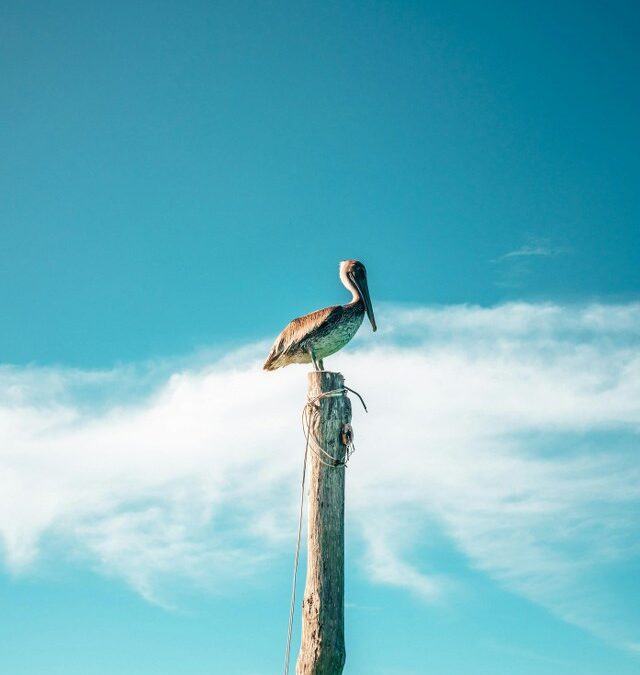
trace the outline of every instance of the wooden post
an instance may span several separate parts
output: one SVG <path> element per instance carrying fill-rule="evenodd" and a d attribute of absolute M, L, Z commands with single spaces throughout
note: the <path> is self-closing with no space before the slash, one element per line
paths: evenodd
<path fill-rule="evenodd" d="M 341 438 L 343 426 L 351 421 L 351 404 L 345 393 L 338 396 L 321 398 L 316 401 L 317 411 L 309 414 L 310 426 L 309 456 L 310 472 L 309 488 L 307 577 L 302 610 L 302 641 L 296 669 L 297 675 L 341 675 L 345 662 L 344 619 L 344 511 L 345 467 L 327 465 L 331 460 L 317 449 L 315 444 L 340 462 L 344 461 L 346 450 Z M 344 387 L 344 377 L 339 373 L 323 371 L 309 373 L 308 396 L 311 401 L 323 393 Z"/>

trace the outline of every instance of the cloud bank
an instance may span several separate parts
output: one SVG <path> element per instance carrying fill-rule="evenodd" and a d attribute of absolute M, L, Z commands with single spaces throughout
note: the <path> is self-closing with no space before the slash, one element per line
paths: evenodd
<path fill-rule="evenodd" d="M 458 581 L 419 553 L 434 527 L 468 560 L 469 566 L 564 619 L 632 650 L 640 645 L 640 616 L 617 580 L 637 570 L 640 557 L 640 472 L 638 461 L 640 419 L 640 303 L 574 307 L 549 304 L 511 304 L 494 307 L 381 307 L 379 332 L 373 337 L 364 332 L 354 344 L 325 364 L 346 373 L 348 384 L 364 394 L 371 413 L 366 416 L 354 405 L 357 452 L 348 471 L 350 535 L 363 542 L 360 563 L 373 582 L 401 587 L 429 601 L 445 601 Z M 31 367 L 0 367 L 0 531 L 5 569 L 21 575 L 61 557 L 121 578 L 151 601 L 168 604 L 169 588 L 177 584 L 216 589 L 237 578 L 264 573 L 270 561 L 289 554 L 295 526 L 303 439 L 298 420 L 307 385 L 303 367 L 264 374 L 259 367 L 267 343 L 240 348 L 226 356 L 131 366 L 100 372 Z"/>

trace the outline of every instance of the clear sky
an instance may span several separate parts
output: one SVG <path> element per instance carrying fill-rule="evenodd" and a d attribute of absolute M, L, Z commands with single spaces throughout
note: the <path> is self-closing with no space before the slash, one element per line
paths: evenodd
<path fill-rule="evenodd" d="M 370 415 L 354 412 L 358 450 L 348 471 L 347 672 L 353 675 L 576 675 L 640 673 L 640 476 L 637 465 L 640 427 L 640 48 L 640 12 L 635 2 L 8 2 L 0 3 L 0 581 L 0 672 L 15 675 L 269 674 L 279 671 L 284 649 L 302 436 L 298 421 L 305 388 L 304 367 L 264 375 L 258 368 L 271 340 L 291 317 L 343 300 L 337 262 L 354 256 L 366 262 L 380 330 L 373 336 L 366 324 L 352 346 L 326 364 L 343 371 L 371 406 Z"/>

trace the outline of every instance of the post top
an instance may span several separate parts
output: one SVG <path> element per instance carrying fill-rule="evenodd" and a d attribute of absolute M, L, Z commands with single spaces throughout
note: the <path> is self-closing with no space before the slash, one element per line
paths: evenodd
<path fill-rule="evenodd" d="M 314 385 L 323 391 L 344 386 L 344 377 L 342 373 L 334 371 L 315 371 L 315 370 L 308 373 L 308 377 L 309 385 Z"/>

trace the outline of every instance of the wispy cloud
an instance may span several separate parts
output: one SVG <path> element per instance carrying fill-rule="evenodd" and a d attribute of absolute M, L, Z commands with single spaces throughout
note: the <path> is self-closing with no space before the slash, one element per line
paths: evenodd
<path fill-rule="evenodd" d="M 475 568 L 561 617 L 622 645 L 640 643 L 640 618 L 625 594 L 610 583 L 616 569 L 637 568 L 640 557 L 640 469 L 637 462 L 640 416 L 640 304 L 564 307 L 552 304 L 513 304 L 496 307 L 386 308 L 381 314 L 381 331 L 327 362 L 341 369 L 365 396 L 371 412 L 366 417 L 354 406 L 357 451 L 349 471 L 349 526 L 366 545 L 360 562 L 373 581 L 405 588 L 428 601 L 442 600 L 458 582 L 417 555 L 424 532 L 436 526 Z M 294 528 L 302 445 L 298 419 L 306 385 L 303 369 L 290 368 L 267 375 L 258 368 L 266 345 L 253 345 L 209 362 L 207 358 L 94 372 L 31 368 L 0 367 L 0 529 L 6 566 L 14 573 L 25 573 L 62 549 L 76 561 L 120 577 L 152 601 L 171 604 L 171 589 L 181 582 L 219 590 L 234 578 L 261 575 L 272 558 L 289 552 Z"/>
<path fill-rule="evenodd" d="M 507 252 L 493 261 L 497 262 L 513 258 L 532 257 L 552 257 L 571 253 L 569 248 L 556 246 L 551 246 L 546 240 L 542 240 L 535 243 L 526 244 L 514 250 Z"/>
<path fill-rule="evenodd" d="M 549 239 L 532 237 L 528 237 L 523 245 L 518 248 L 507 252 L 489 261 L 496 265 L 496 285 L 507 288 L 520 288 L 531 273 L 536 261 L 571 254 L 571 249 L 561 246 L 553 245 Z"/>

